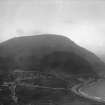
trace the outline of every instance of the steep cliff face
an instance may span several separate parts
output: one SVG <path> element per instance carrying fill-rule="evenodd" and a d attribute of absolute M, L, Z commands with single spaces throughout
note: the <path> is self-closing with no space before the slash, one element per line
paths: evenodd
<path fill-rule="evenodd" d="M 6 70 L 13 70 L 17 68 L 23 69 L 26 70 L 32 69 L 33 70 L 41 70 L 43 66 L 43 70 L 46 70 L 48 67 L 48 65 L 52 67 L 49 68 L 55 68 L 54 69 L 58 67 L 57 66 L 63 69 L 62 71 L 68 73 L 73 73 L 75 74 L 81 72 L 82 74 L 84 73 L 91 72 L 91 71 L 99 74 L 103 74 L 105 71 L 105 64 L 95 55 L 91 52 L 81 47 L 76 44 L 71 40 L 64 36 L 51 34 L 41 34 L 43 35 L 31 36 L 27 36 L 15 38 L 9 40 L 0 44 L 0 67 L 1 70 L 5 69 Z M 54 67 L 55 65 L 56 67 Z"/>

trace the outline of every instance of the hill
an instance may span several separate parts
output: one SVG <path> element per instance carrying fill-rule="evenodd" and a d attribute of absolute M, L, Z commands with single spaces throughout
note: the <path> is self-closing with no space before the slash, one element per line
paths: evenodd
<path fill-rule="evenodd" d="M 94 54 L 86 49 L 79 46 L 67 37 L 61 35 L 49 34 L 43 34 L 39 35 L 31 36 L 26 36 L 14 38 L 6 41 L 0 44 L 0 68 L 1 72 L 14 71 L 15 69 L 30 70 L 40 71 L 47 72 L 56 72 L 63 73 L 69 75 L 74 74 L 72 75 L 88 74 L 92 74 L 92 75 L 96 73 L 96 74 L 103 75 L 105 74 L 105 64 Z"/>

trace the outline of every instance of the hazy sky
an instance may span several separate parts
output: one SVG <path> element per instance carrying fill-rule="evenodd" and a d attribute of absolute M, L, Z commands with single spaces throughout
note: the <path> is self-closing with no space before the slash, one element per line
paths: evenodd
<path fill-rule="evenodd" d="M 87 48 L 96 53 L 101 54 L 101 55 L 105 53 L 105 0 L 0 0 L 0 41 L 3 41 L 13 37 L 24 35 L 43 33 L 52 33 L 63 34 L 69 37 L 74 41 L 80 45 Z"/>

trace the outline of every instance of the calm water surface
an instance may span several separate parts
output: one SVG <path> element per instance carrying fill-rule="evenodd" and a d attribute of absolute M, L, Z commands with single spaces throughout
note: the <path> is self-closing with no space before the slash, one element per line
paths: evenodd
<path fill-rule="evenodd" d="M 72 90 L 74 92 L 79 95 L 81 95 L 88 98 L 98 101 L 103 101 L 104 103 L 105 99 L 105 80 L 100 80 L 96 82 L 95 82 L 88 84 L 90 83 L 83 85 L 84 84 L 79 84 L 73 87 Z"/>

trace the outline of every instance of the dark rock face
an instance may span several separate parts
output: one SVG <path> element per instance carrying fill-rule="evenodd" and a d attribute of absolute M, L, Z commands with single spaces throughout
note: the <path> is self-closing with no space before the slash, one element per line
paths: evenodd
<path fill-rule="evenodd" d="M 71 92 L 70 88 L 74 85 L 78 83 L 78 78 L 98 78 L 99 74 L 102 74 L 99 72 L 104 72 L 103 70 L 105 67 L 104 63 L 92 53 L 80 47 L 73 42 L 69 39 L 63 36 L 57 35 L 46 35 L 42 34 L 44 35 L 34 36 L 28 36 L 17 38 L 12 39 L 7 41 L 0 44 L 0 82 L 1 86 L 8 88 L 7 90 L 5 89 L 0 92 L 2 92 L 5 90 L 8 94 L 8 98 L 4 98 L 7 97 L 3 92 L 3 99 L 1 98 L 0 103 L 4 105 L 35 105 L 35 104 L 42 105 L 64 105 L 70 103 L 68 104 L 75 105 L 81 105 L 87 102 L 87 105 L 90 105 L 91 101 L 87 101 L 86 99 L 78 98 L 79 96 L 73 95 L 75 94 Z M 2 98 L 2 93 L 0 93 L 0 98 L 1 96 Z M 76 103 L 74 102 L 79 101 Z M 4 103 L 7 102 L 9 103 Z"/>

